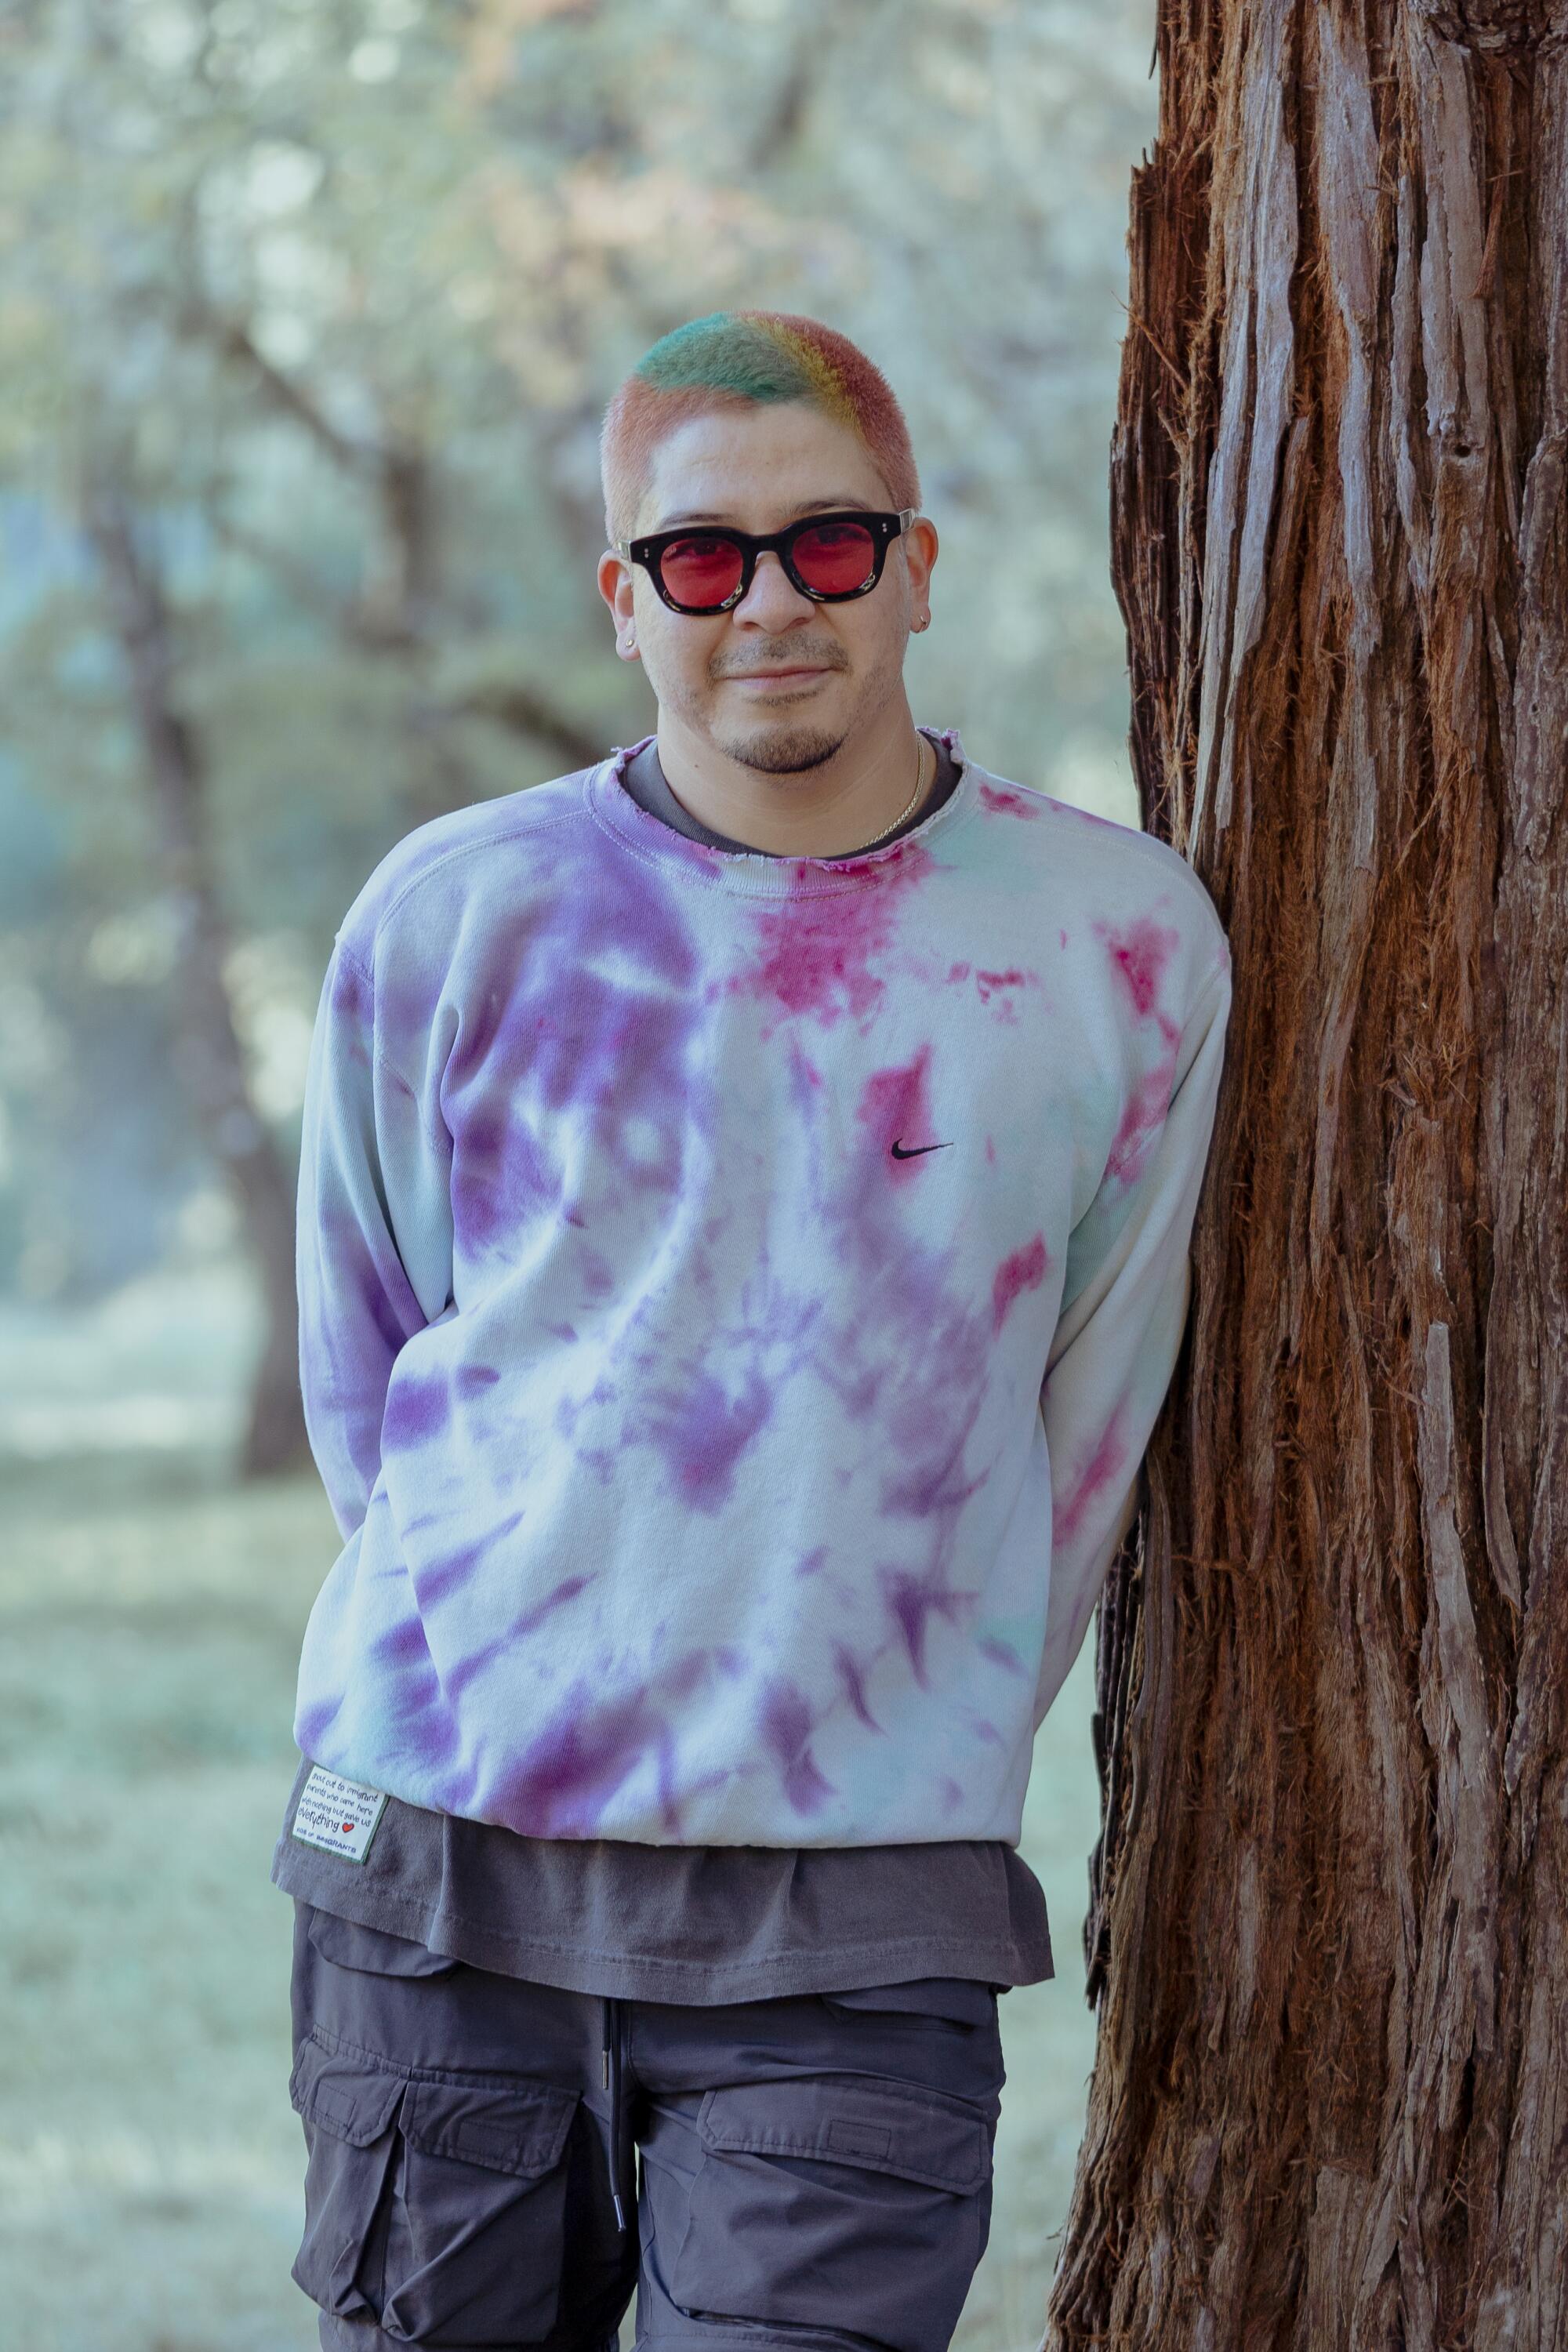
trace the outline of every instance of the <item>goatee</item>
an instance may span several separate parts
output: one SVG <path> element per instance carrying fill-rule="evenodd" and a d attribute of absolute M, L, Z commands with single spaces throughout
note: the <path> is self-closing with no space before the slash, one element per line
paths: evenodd
<path fill-rule="evenodd" d="M 818 727 L 799 727 L 775 730 L 756 737 L 719 743 L 717 747 L 736 762 L 762 773 L 779 775 L 808 771 L 826 762 L 839 751 L 845 740 L 844 733 L 832 734 Z"/>

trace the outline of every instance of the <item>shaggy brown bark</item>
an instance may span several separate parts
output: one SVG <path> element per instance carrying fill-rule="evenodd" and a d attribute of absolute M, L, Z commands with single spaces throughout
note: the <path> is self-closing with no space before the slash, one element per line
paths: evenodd
<path fill-rule="evenodd" d="M 1194 1314 L 1149 1464 L 1145 1508 L 1101 1609 L 1099 1658 L 1107 1816 L 1087 1942 L 1101 2021 L 1088 2129 L 1045 2334 L 1048 2347 L 1547 2351 L 1568 2341 L 1568 0 L 1160 0 L 1161 136 L 1132 184 L 1131 296 L 1111 473 L 1115 575 L 1130 636 L 1135 760 L 1146 822 L 1194 857 L 1230 930 L 1237 987 L 1225 1090 L 1194 1246 Z"/>

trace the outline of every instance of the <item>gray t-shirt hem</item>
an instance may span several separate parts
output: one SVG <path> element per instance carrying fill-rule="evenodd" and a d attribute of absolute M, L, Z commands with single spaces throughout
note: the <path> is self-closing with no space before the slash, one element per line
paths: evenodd
<path fill-rule="evenodd" d="M 495 1972 L 604 1997 L 706 2005 L 904 1982 L 934 1976 L 965 1977 L 1005 1989 L 1055 1975 L 1043 1890 L 1016 1851 L 998 1842 L 955 1842 L 839 1849 L 687 1848 L 536 1839 L 388 1799 L 363 1864 L 300 1843 L 290 1832 L 310 1760 L 301 1758 L 271 1864 L 273 1884 L 313 1906 Z M 909 1933 L 887 1932 L 890 1922 L 920 1920 Z"/>
<path fill-rule="evenodd" d="M 1011 1942 L 999 1944 L 961 1934 L 942 1937 L 877 1938 L 763 1959 L 692 1962 L 655 1956 L 599 1952 L 575 1944 L 558 1946 L 527 1936 L 499 1932 L 427 1903 L 375 1885 L 355 1889 L 297 1859 L 297 1847 L 274 1868 L 273 1882 L 284 1891 L 333 1915 L 417 1942 L 428 1949 L 508 1976 L 599 1997 L 701 2006 L 912 1982 L 933 1977 L 960 1977 L 990 1984 L 999 1990 L 1049 1979 L 1055 1973 Z"/>

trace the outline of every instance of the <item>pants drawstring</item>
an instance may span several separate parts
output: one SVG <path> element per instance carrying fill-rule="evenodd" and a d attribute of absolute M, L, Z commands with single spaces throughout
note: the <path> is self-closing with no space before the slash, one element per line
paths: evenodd
<path fill-rule="evenodd" d="M 606 1997 L 604 2000 L 604 2046 L 602 2055 L 602 2084 L 609 2092 L 608 2153 L 608 2178 L 610 2192 L 618 2229 L 624 2232 L 626 2226 L 619 2186 L 619 2156 L 621 2137 L 621 2002 Z"/>

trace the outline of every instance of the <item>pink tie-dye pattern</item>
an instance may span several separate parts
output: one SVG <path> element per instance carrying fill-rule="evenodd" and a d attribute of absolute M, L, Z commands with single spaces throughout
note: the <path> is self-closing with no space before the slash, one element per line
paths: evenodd
<path fill-rule="evenodd" d="M 920 1182 L 925 1171 L 921 1163 L 927 1155 L 900 1159 L 893 1157 L 893 1144 L 902 1142 L 911 1147 L 935 1140 L 931 1132 L 929 1082 L 932 1048 L 923 1044 L 909 1065 L 873 1073 L 865 1083 L 856 1114 L 879 1164 L 885 1160 L 887 1181 L 901 1191 Z"/>
<path fill-rule="evenodd" d="M 1045 814 L 1048 804 L 1046 796 L 1029 793 L 1016 789 L 983 782 L 979 788 L 980 800 L 988 810 L 1027 820 L 1033 820 Z"/>
<path fill-rule="evenodd" d="M 1037 974 L 1016 968 L 1005 971 L 978 971 L 975 974 L 977 991 L 982 1003 L 989 1003 L 993 995 L 1038 982 Z"/>
<path fill-rule="evenodd" d="M 764 1042 L 784 1017 L 806 1015 L 826 1029 L 847 1016 L 866 1032 L 881 1003 L 888 983 L 877 962 L 893 940 L 906 898 L 934 871 L 931 855 L 919 842 L 896 845 L 877 866 L 875 885 L 858 888 L 803 879 L 783 906 L 763 906 L 756 913 L 757 954 L 748 968 L 727 981 L 728 989 L 763 1000 L 773 1012 L 761 1032 Z"/>
<path fill-rule="evenodd" d="M 958 987 L 973 977 L 976 997 L 981 1003 L 993 1008 L 998 1021 L 1016 1026 L 1022 1016 L 1017 992 L 1041 987 L 1039 973 L 1032 968 L 1016 966 L 1004 970 L 978 968 L 966 960 L 951 963 L 945 974 L 946 986 Z"/>
<path fill-rule="evenodd" d="M 1032 1241 L 1009 1255 L 997 1269 L 993 1286 L 993 1329 L 999 1332 L 1014 1302 L 1023 1292 L 1038 1288 L 1043 1282 L 1050 1261 L 1043 1234 L 1037 1232 Z"/>
<path fill-rule="evenodd" d="M 1077 1467 L 1066 1487 L 1058 1496 L 1053 1516 L 1053 1550 L 1074 1543 L 1087 1513 L 1106 1493 L 1131 1476 L 1131 1469 L 1120 1432 L 1121 1408 L 1118 1406 L 1088 1456 Z"/>
<path fill-rule="evenodd" d="M 1121 928 L 1096 922 L 1093 932 L 1103 940 L 1111 969 L 1139 1028 L 1153 1024 L 1160 1041 L 1159 1057 L 1145 1068 L 1131 1088 L 1108 1156 L 1108 1170 L 1129 1186 L 1136 1181 L 1168 1111 L 1181 1034 L 1180 1023 L 1160 1003 L 1172 962 L 1181 945 L 1180 930 L 1148 915 Z"/>
<path fill-rule="evenodd" d="M 1181 934 L 1173 926 L 1159 923 L 1151 916 L 1143 916 L 1121 928 L 1097 921 L 1092 927 L 1095 935 L 1102 939 L 1111 965 L 1136 1021 L 1158 1016 L 1160 996 L 1169 968 L 1181 945 Z"/>

